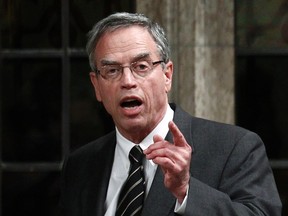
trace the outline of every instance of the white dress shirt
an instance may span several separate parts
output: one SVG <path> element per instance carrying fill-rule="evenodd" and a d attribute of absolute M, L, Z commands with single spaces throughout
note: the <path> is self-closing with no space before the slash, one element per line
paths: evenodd
<path fill-rule="evenodd" d="M 121 188 L 125 181 L 128 176 L 130 166 L 130 162 L 128 156 L 130 151 L 135 144 L 123 137 L 120 133 L 116 126 L 116 145 L 113 164 L 110 178 L 106 200 L 105 204 L 106 206 L 106 211 L 105 216 L 114 216 L 116 209 L 118 197 L 120 193 Z M 153 136 L 157 134 L 161 136 L 164 139 L 169 131 L 168 124 L 173 118 L 174 112 L 168 104 L 166 113 L 164 117 L 156 127 L 139 145 L 144 150 L 148 148 L 153 142 Z M 146 184 L 146 197 L 150 189 L 157 167 L 157 166 L 152 160 L 148 160 L 144 159 L 144 172 Z M 179 207 L 182 210 L 183 208 L 184 201 L 181 206 L 176 201 L 176 205 L 175 209 L 178 214 Z M 186 203 L 184 207 L 185 210 Z"/>

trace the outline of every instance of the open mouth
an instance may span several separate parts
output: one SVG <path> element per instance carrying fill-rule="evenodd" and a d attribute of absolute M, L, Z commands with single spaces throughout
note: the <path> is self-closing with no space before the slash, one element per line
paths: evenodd
<path fill-rule="evenodd" d="M 129 99 L 131 100 L 126 100 L 122 102 L 121 101 L 121 105 L 120 103 L 121 107 L 126 108 L 132 108 L 140 106 L 142 103 L 140 100 L 134 99 Z"/>

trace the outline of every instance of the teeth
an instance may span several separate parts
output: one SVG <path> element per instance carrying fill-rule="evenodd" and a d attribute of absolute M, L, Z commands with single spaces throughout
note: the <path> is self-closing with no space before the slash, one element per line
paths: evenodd
<path fill-rule="evenodd" d="M 126 101 L 124 101 L 128 103 L 136 100 L 133 99 L 131 99 Z"/>

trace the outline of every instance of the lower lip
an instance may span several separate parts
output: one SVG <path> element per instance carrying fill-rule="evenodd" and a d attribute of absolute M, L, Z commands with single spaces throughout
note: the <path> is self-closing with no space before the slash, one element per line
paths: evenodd
<path fill-rule="evenodd" d="M 129 116 L 130 117 L 138 115 L 141 111 L 142 109 L 142 105 L 138 106 L 126 108 L 128 107 L 121 107 L 122 112 L 125 116 Z"/>

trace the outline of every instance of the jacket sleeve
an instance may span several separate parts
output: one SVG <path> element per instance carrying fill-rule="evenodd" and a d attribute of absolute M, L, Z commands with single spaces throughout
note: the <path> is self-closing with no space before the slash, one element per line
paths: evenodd
<path fill-rule="evenodd" d="M 266 153 L 264 145 L 260 138 L 255 134 L 251 132 L 247 132 L 233 147 L 222 170 L 221 176 L 217 187 L 212 187 L 192 176 L 190 182 L 187 205 L 184 215 L 191 216 L 221 216 L 225 215 L 234 216 L 253 216 L 273 216 L 281 216 L 282 205 L 278 193 L 272 172 Z M 211 173 L 207 176 L 214 176 Z"/>

